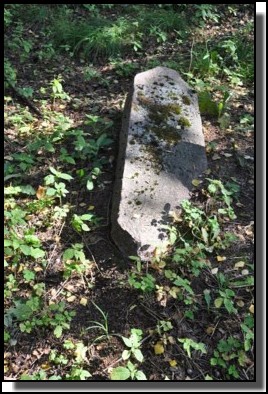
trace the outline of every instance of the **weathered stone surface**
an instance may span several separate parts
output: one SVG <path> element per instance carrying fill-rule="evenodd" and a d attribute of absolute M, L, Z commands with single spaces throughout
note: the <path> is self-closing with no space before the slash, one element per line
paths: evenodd
<path fill-rule="evenodd" d="M 207 166 L 201 120 L 199 112 L 197 96 L 176 71 L 163 67 L 157 67 L 151 70 L 138 74 L 134 80 L 134 85 L 127 99 L 124 111 L 118 158 L 112 209 L 112 238 L 125 256 L 138 254 L 144 259 L 149 259 L 155 247 L 165 248 L 167 241 L 167 232 L 163 225 L 168 224 L 170 219 L 169 212 L 178 210 L 181 201 L 190 197 L 191 182 L 205 170 Z"/>

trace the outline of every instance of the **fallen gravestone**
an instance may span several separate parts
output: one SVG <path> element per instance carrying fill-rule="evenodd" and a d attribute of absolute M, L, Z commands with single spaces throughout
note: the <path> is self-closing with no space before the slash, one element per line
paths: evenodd
<path fill-rule="evenodd" d="M 125 256 L 138 255 L 145 260 L 149 260 L 156 247 L 164 250 L 168 243 L 168 233 L 165 226 L 170 222 L 170 213 L 178 211 L 181 200 L 189 198 L 193 179 L 198 177 L 207 167 L 201 120 L 199 112 L 197 96 L 194 92 L 176 71 L 163 67 L 158 67 L 136 75 L 133 88 L 128 96 L 125 106 L 120 141 L 112 208 L 112 238 L 118 247 Z"/>

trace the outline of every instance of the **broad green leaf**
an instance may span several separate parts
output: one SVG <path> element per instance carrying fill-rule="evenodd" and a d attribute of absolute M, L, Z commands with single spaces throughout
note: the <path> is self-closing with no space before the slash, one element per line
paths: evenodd
<path fill-rule="evenodd" d="M 173 232 L 170 232 L 169 236 L 169 240 L 171 245 L 174 245 L 175 241 L 176 243 L 177 238 L 177 234 Z"/>
<path fill-rule="evenodd" d="M 124 350 L 122 354 L 122 358 L 123 360 L 127 360 L 130 356 L 131 354 L 129 350 Z"/>
<path fill-rule="evenodd" d="M 20 249 L 24 255 L 28 256 L 31 255 L 31 250 L 32 248 L 27 245 L 20 245 Z"/>
<path fill-rule="evenodd" d="M 54 335 L 57 337 L 55 338 L 60 338 L 62 334 L 62 326 L 58 325 L 57 325 L 54 330 Z"/>
<path fill-rule="evenodd" d="M 94 215 L 92 214 L 85 214 L 81 216 L 81 218 L 83 221 L 85 220 L 89 221 L 87 220 L 91 220 Z"/>
<path fill-rule="evenodd" d="M 86 186 L 88 191 L 89 190 L 90 191 L 94 189 L 94 185 L 92 181 L 93 180 L 88 180 Z"/>
<path fill-rule="evenodd" d="M 112 370 L 111 376 L 111 380 L 127 380 L 130 376 L 130 372 L 127 368 L 123 367 L 117 367 Z"/>
<path fill-rule="evenodd" d="M 26 185 L 24 186 L 20 186 L 22 194 L 23 193 L 29 195 L 35 195 L 35 189 L 30 185 Z"/>
<path fill-rule="evenodd" d="M 216 185 L 212 184 L 209 184 L 208 189 L 208 190 L 211 194 L 215 194 L 217 192 L 217 188 Z"/>
<path fill-rule="evenodd" d="M 4 331 L 4 342 L 8 342 L 10 338 L 10 334 L 6 331 Z"/>
<path fill-rule="evenodd" d="M 211 300 L 210 290 L 209 289 L 205 289 L 203 292 L 204 294 L 205 300 L 209 309 L 210 306 Z"/>
<path fill-rule="evenodd" d="M 143 361 L 143 357 L 144 358 L 142 353 L 140 349 L 134 349 L 133 352 L 133 354 L 138 361 L 141 362 Z"/>
<path fill-rule="evenodd" d="M 210 381 L 214 379 L 211 377 L 211 376 L 207 374 L 205 377 L 205 380 L 210 380 Z"/>
<path fill-rule="evenodd" d="M 145 375 L 142 371 L 140 371 L 140 370 L 136 372 L 135 377 L 137 380 L 147 380 L 146 376 Z"/>
<path fill-rule="evenodd" d="M 35 248 L 31 247 L 31 251 L 30 255 L 36 259 L 41 258 L 45 256 L 45 252 L 42 250 L 38 248 Z"/>
<path fill-rule="evenodd" d="M 222 306 L 223 302 L 223 298 L 217 298 L 214 300 L 214 304 L 216 308 L 220 308 Z"/>
<path fill-rule="evenodd" d="M 82 342 L 78 342 L 76 345 L 75 353 L 74 351 L 76 357 L 76 361 L 77 363 L 81 363 L 86 360 L 86 353 L 88 349 Z"/>
<path fill-rule="evenodd" d="M 70 340 L 65 340 L 63 346 L 63 348 L 68 349 L 66 350 L 73 349 L 75 348 L 75 344 Z"/>
<path fill-rule="evenodd" d="M 237 313 L 237 309 L 235 307 L 234 309 L 233 301 L 229 299 L 225 298 L 224 299 L 224 305 L 226 309 L 229 313 Z"/>
<path fill-rule="evenodd" d="M 122 338 L 122 339 L 127 347 L 131 348 L 132 346 L 132 342 L 129 338 L 123 337 Z"/>
<path fill-rule="evenodd" d="M 46 195 L 49 196 L 54 196 L 56 194 L 56 190 L 53 188 L 48 188 L 46 191 Z"/>
<path fill-rule="evenodd" d="M 74 257 L 74 253 L 75 253 L 74 249 L 73 249 L 70 248 L 66 250 L 63 254 L 63 259 L 64 261 L 69 260 L 70 260 Z"/>
<path fill-rule="evenodd" d="M 58 176 L 58 178 L 65 179 L 66 180 L 70 180 L 74 178 L 70 175 L 65 173 L 59 173 Z"/>
<path fill-rule="evenodd" d="M 35 279 L 35 272 L 31 271 L 27 269 L 23 271 L 23 276 L 26 281 L 30 281 Z"/>
<path fill-rule="evenodd" d="M 90 229 L 86 223 L 82 223 L 81 227 L 83 231 L 90 231 Z"/>
<path fill-rule="evenodd" d="M 46 185 L 50 185 L 54 183 L 55 181 L 55 176 L 50 174 L 51 175 L 49 175 L 44 178 L 45 184 Z"/>

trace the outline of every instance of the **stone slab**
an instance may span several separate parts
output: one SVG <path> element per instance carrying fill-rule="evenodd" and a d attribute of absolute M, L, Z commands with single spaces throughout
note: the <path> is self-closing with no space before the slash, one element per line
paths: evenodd
<path fill-rule="evenodd" d="M 158 67 L 136 75 L 133 86 L 126 100 L 120 137 L 112 207 L 112 238 L 124 255 L 138 255 L 145 260 L 149 260 L 156 247 L 164 250 L 167 245 L 167 231 L 165 227 L 170 221 L 170 211 L 179 210 L 181 200 L 189 199 L 193 179 L 197 178 L 207 167 L 207 162 L 197 96 L 189 86 L 176 71 L 163 67 Z"/>

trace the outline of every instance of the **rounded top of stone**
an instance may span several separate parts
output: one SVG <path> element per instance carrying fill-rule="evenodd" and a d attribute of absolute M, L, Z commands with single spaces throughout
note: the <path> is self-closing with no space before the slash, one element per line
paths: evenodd
<path fill-rule="evenodd" d="M 166 84 L 172 80 L 176 83 L 178 83 L 186 88 L 189 88 L 188 84 L 183 80 L 178 72 L 174 70 L 167 67 L 158 66 L 156 67 L 140 73 L 136 75 L 134 80 L 134 84 L 140 84 L 151 83 L 151 82 L 156 80 L 165 84 Z"/>

